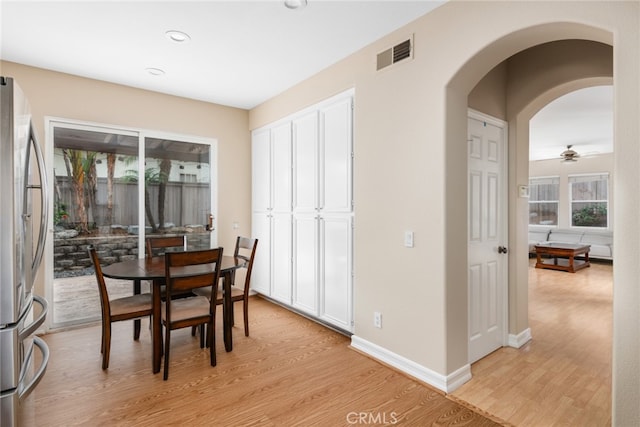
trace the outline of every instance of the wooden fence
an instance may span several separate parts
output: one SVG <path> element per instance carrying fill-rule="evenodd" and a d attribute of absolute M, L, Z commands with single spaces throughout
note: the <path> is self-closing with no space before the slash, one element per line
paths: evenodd
<path fill-rule="evenodd" d="M 184 225 L 207 224 L 211 209 L 209 184 L 195 183 L 171 182 L 166 185 L 164 213 L 165 224 Z M 89 225 L 102 226 L 121 225 L 125 227 L 138 225 L 138 183 L 118 181 L 113 184 L 113 200 L 112 221 L 108 220 L 107 197 L 107 178 L 99 178 L 97 184 L 96 205 L 89 208 L 88 213 Z M 68 218 L 63 223 L 73 224 L 78 222 L 74 208 L 75 200 L 71 180 L 67 177 L 56 177 L 56 204 L 54 208 L 60 212 L 63 206 Z M 158 209 L 158 196 L 159 188 L 158 184 L 148 184 L 149 202 L 155 223 L 159 222 Z M 148 219 L 145 214 L 145 220 L 148 225 Z"/>

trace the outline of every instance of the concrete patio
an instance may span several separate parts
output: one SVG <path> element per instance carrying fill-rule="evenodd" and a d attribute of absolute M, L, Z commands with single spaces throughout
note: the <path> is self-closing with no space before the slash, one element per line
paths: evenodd
<path fill-rule="evenodd" d="M 54 327 L 69 326 L 84 323 L 99 321 L 101 317 L 98 287 L 95 275 L 83 276 L 56 278 L 53 284 L 53 301 L 49 303 L 52 307 Z M 110 299 L 131 295 L 133 291 L 132 281 L 105 278 Z M 147 283 L 143 283 L 142 292 L 148 292 L 149 288 Z"/>

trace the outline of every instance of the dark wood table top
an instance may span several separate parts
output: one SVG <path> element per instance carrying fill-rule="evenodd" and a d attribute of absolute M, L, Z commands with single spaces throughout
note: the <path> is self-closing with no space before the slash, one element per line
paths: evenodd
<path fill-rule="evenodd" d="M 590 245 L 581 244 L 577 244 L 557 242 L 550 242 L 550 243 L 538 245 L 535 246 L 536 250 L 541 249 L 551 249 L 572 250 L 572 251 L 590 249 Z"/>
<path fill-rule="evenodd" d="M 118 262 L 107 266 L 103 267 L 103 275 L 110 278 L 132 280 L 151 280 L 165 278 L 165 259 L 163 255 L 158 257 L 145 258 Z M 247 261 L 231 256 L 222 256 L 221 273 L 243 267 Z M 190 273 L 202 269 L 206 272 L 207 266 L 191 266 L 185 268 L 185 273 Z"/>

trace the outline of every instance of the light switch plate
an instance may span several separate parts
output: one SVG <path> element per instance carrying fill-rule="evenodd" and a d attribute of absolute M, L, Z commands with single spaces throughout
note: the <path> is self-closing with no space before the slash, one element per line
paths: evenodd
<path fill-rule="evenodd" d="M 404 240 L 404 246 L 408 248 L 410 248 L 414 247 L 414 232 L 412 231 L 405 231 Z"/>
<path fill-rule="evenodd" d="M 529 196 L 529 187 L 526 185 L 519 185 L 518 187 L 519 193 L 519 197 L 526 198 L 530 197 Z"/>

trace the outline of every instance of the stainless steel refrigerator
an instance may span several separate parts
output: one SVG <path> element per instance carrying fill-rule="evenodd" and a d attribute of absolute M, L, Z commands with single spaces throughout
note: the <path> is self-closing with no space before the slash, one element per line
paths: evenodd
<path fill-rule="evenodd" d="M 46 176 L 42 154 L 35 138 L 28 101 L 19 87 L 12 78 L 0 77 L 0 295 L 0 426 L 5 427 L 30 425 L 32 401 L 28 398 L 44 374 L 49 358 L 49 351 L 45 342 L 34 334 L 44 321 L 47 313 L 46 299 L 34 294 L 34 280 L 43 255 L 47 227 L 48 207 Z M 40 350 L 41 356 L 35 353 Z"/>

